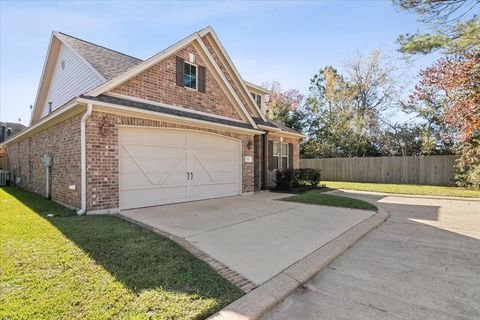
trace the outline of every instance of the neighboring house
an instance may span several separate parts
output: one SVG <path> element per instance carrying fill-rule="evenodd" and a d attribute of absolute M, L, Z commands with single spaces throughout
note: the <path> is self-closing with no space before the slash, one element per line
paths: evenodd
<path fill-rule="evenodd" d="M 4 141 L 13 136 L 21 131 L 27 127 L 20 123 L 5 122 L 1 122 L 0 120 L 0 143 L 4 142 Z"/>
<path fill-rule="evenodd" d="M 62 204 L 78 209 L 80 213 L 110 213 L 125 209 L 211 198 L 246 194 L 272 186 L 275 168 L 297 168 L 299 164 L 299 143 L 305 136 L 266 119 L 263 108 L 267 90 L 243 81 L 212 28 L 208 27 L 191 35 L 144 61 L 58 32 L 53 32 L 29 126 L 26 130 L 5 142 L 9 159 L 9 168 L 18 186 L 45 195 Z M 41 158 L 46 154 L 51 156 L 50 173 L 46 169 Z"/>
<path fill-rule="evenodd" d="M 4 122 L 0 122 L 0 143 L 1 143 L 10 138 L 21 131 L 27 127 L 20 123 Z M 4 147 L 0 147 L 0 170 L 7 170 L 7 156 Z"/>

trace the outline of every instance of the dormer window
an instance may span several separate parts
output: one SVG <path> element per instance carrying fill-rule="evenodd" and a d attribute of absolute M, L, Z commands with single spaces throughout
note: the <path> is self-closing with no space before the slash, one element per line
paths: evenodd
<path fill-rule="evenodd" d="M 197 67 L 194 65 L 190 63 L 186 62 L 184 62 L 184 72 L 183 83 L 184 87 L 190 88 L 196 90 L 197 90 Z"/>
<path fill-rule="evenodd" d="M 262 102 L 262 96 L 253 92 L 251 92 L 251 96 L 252 94 L 253 99 L 256 103 L 258 106 L 259 107 L 261 108 Z"/>

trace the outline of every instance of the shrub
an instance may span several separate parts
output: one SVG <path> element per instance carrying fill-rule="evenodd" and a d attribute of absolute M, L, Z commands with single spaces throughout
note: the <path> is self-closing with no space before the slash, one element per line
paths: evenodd
<path fill-rule="evenodd" d="M 467 171 L 461 172 L 456 171 L 455 178 L 456 182 L 458 186 L 463 187 L 476 188 L 480 188 L 480 165 L 477 166 Z"/>
<path fill-rule="evenodd" d="M 277 170 L 276 175 L 276 188 L 280 190 L 290 190 L 294 187 L 298 187 L 310 185 L 311 186 L 316 186 L 319 184 L 321 177 L 321 171 L 318 169 L 309 169 L 293 169 Z"/>
<path fill-rule="evenodd" d="M 291 190 L 294 184 L 295 177 L 294 172 L 295 171 L 290 169 L 287 169 L 283 170 L 277 170 L 276 175 L 276 185 L 277 189 L 282 190 Z"/>
<path fill-rule="evenodd" d="M 303 169 L 296 169 L 299 171 L 298 178 L 299 183 L 303 182 L 308 184 L 312 186 L 316 186 L 320 183 L 321 177 L 321 170 L 319 169 L 305 168 Z"/>

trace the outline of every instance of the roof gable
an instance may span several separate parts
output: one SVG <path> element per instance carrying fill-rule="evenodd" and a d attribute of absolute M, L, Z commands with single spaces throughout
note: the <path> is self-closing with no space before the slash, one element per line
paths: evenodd
<path fill-rule="evenodd" d="M 229 97 L 225 86 L 222 86 L 220 77 L 216 75 L 199 45 L 195 41 L 182 48 L 150 67 L 109 91 L 107 94 L 120 95 L 126 99 L 133 98 L 141 99 L 145 101 L 155 102 L 173 106 L 184 109 L 192 110 L 218 116 L 234 119 L 243 122 L 242 112 L 239 108 L 235 107 L 235 101 Z M 187 62 L 192 58 L 192 63 L 199 67 L 204 67 L 206 88 L 204 93 L 177 85 L 176 80 L 176 64 L 177 56 Z"/>
<path fill-rule="evenodd" d="M 107 80 L 110 80 L 125 72 L 135 66 L 143 62 L 143 60 L 133 57 L 105 47 L 88 42 L 60 32 L 54 32 L 55 36 L 59 38 L 61 41 L 74 50 L 83 58 L 99 73 Z"/>
<path fill-rule="evenodd" d="M 199 51 L 203 56 L 205 62 L 212 72 L 217 76 L 221 83 L 226 88 L 226 92 L 232 100 L 239 111 L 239 113 L 244 120 L 256 127 L 256 125 L 251 116 L 229 82 L 202 40 L 198 32 L 196 32 L 160 52 L 120 75 L 100 85 L 96 88 L 86 93 L 86 95 L 93 96 L 97 96 L 110 90 L 118 86 L 161 61 L 167 58 L 179 50 L 193 43 L 198 47 Z"/>
<path fill-rule="evenodd" d="M 40 114 L 43 117 L 62 105 L 73 97 L 77 96 L 95 87 L 105 81 L 90 65 L 71 49 L 62 43 L 59 50 L 51 75 L 48 86 L 45 86 L 46 94 L 43 103 L 40 100 L 38 106 L 42 110 Z"/>
<path fill-rule="evenodd" d="M 210 64 L 212 72 L 216 74 L 228 93 L 229 97 L 233 102 L 244 120 L 256 126 L 253 117 L 259 117 L 265 120 L 265 116 L 252 98 L 245 84 L 211 27 L 208 27 L 187 37 L 150 58 L 145 61 L 59 32 L 53 32 L 35 102 L 35 106 L 32 114 L 31 123 L 41 118 L 41 112 L 50 84 L 59 49 L 62 44 L 69 48 L 97 74 L 101 83 L 87 92 L 78 92 L 78 95 L 83 94 L 95 96 L 105 93 L 169 56 L 176 51 L 193 42 L 198 46 L 204 55 L 204 59 Z M 208 37 L 208 44 L 214 48 L 207 48 L 206 37 Z"/>
<path fill-rule="evenodd" d="M 53 107 L 57 107 L 61 104 L 99 84 L 105 81 L 105 78 L 101 75 L 82 57 L 74 50 L 68 46 L 58 37 L 56 32 L 53 32 L 50 41 L 42 72 L 33 109 L 31 114 L 30 125 L 41 119 L 44 114 L 45 106 L 50 98 L 56 98 L 52 102 Z M 59 69 L 60 64 L 65 68 L 66 72 L 59 77 Z M 66 90 L 64 87 L 65 83 L 67 86 Z M 55 81 L 60 82 L 55 84 Z"/>

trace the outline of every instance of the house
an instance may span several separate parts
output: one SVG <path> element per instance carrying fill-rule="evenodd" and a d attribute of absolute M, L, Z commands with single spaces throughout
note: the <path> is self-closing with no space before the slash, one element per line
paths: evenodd
<path fill-rule="evenodd" d="M 4 141 L 13 136 L 21 131 L 26 128 L 23 124 L 19 123 L 7 122 L 1 122 L 0 120 L 0 143 L 4 142 Z"/>
<path fill-rule="evenodd" d="M 13 137 L 13 136 L 21 131 L 26 128 L 23 124 L 19 123 L 5 122 L 0 122 L 0 143 L 4 142 L 7 139 Z M 4 147 L 0 147 L 0 170 L 7 170 L 8 164 L 7 159 L 6 152 Z"/>
<path fill-rule="evenodd" d="M 269 92 L 265 88 L 243 81 L 211 26 L 185 38 L 146 60 L 142 60 L 59 32 L 53 31 L 28 129 L 3 143 L 7 150 L 10 172 L 18 186 L 47 196 L 64 205 L 78 209 L 78 213 L 113 213 L 125 209 L 204 199 L 248 194 L 272 185 L 275 170 L 279 168 L 295 168 L 299 166 L 299 142 L 305 138 L 302 134 L 268 120 L 264 113 L 264 101 Z"/>

